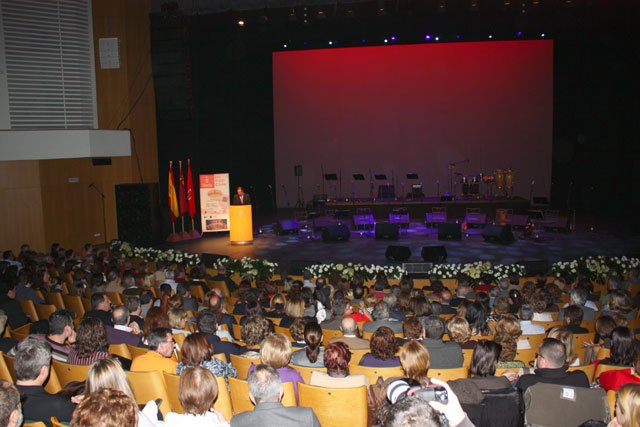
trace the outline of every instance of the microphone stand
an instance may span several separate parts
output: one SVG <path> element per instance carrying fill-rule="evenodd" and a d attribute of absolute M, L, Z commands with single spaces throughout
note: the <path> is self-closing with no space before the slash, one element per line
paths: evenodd
<path fill-rule="evenodd" d="M 93 188 L 101 197 L 102 210 L 103 222 L 103 234 L 104 244 L 107 244 L 107 240 L 106 231 L 107 230 L 106 223 L 105 199 L 105 194 L 96 187 L 94 183 L 92 183 L 87 187 L 89 188 Z"/>

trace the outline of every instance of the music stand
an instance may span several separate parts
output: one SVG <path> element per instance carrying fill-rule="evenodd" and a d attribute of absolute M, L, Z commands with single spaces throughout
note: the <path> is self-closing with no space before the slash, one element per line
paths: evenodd
<path fill-rule="evenodd" d="M 386 174 L 374 174 L 375 181 L 376 180 L 386 181 L 387 179 L 387 178 Z"/>
<path fill-rule="evenodd" d="M 406 173 L 406 178 L 408 179 L 415 180 L 419 179 L 419 177 L 417 173 Z"/>
<path fill-rule="evenodd" d="M 352 175 L 353 179 L 357 181 L 364 181 L 365 179 L 365 178 L 364 174 L 358 173 Z"/>
<path fill-rule="evenodd" d="M 324 174 L 324 179 L 327 181 L 337 181 L 338 179 L 337 174 L 335 173 L 326 173 L 328 174 Z"/>

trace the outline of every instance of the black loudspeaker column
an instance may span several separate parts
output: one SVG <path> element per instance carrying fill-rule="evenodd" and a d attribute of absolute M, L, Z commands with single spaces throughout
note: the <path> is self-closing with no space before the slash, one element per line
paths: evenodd
<path fill-rule="evenodd" d="M 399 224 L 393 223 L 386 223 L 376 223 L 375 228 L 375 239 L 380 240 L 398 240 L 399 234 Z"/>
<path fill-rule="evenodd" d="M 442 263 L 446 262 L 448 255 L 445 246 L 426 246 L 422 248 L 421 255 L 425 262 L 438 263 Z"/>
<path fill-rule="evenodd" d="M 120 184 L 115 186 L 117 219 L 118 229 L 118 239 L 137 245 L 151 245 L 159 243 L 163 240 L 161 233 L 162 228 L 161 223 L 158 183 L 150 183 L 146 184 Z"/>
<path fill-rule="evenodd" d="M 389 245 L 386 250 L 385 254 L 385 258 L 390 261 L 404 262 L 410 259 L 411 255 L 411 251 L 409 247 L 401 246 Z"/>
<path fill-rule="evenodd" d="M 293 234 L 297 234 L 300 228 L 299 225 L 295 219 L 284 219 L 286 220 L 281 220 L 275 225 L 274 230 L 277 235 Z"/>
<path fill-rule="evenodd" d="M 303 172 L 302 165 L 295 165 L 294 168 L 294 175 L 295 177 L 299 177 L 303 176 Z"/>
<path fill-rule="evenodd" d="M 438 240 L 461 240 L 462 236 L 462 231 L 460 223 L 438 223 Z"/>
<path fill-rule="evenodd" d="M 506 243 L 515 241 L 510 225 L 487 224 L 482 233 L 484 240 L 488 242 L 501 243 Z"/>
<path fill-rule="evenodd" d="M 330 225 L 324 228 L 322 232 L 322 238 L 324 242 L 333 242 L 348 241 L 350 237 L 350 230 L 346 225 L 342 224 L 335 225 Z"/>

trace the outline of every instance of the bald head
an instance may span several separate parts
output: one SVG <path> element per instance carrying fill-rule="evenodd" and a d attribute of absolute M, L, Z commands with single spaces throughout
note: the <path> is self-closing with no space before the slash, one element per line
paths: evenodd
<path fill-rule="evenodd" d="M 344 317 L 342 320 L 341 325 L 341 329 L 344 335 L 351 335 L 355 334 L 357 328 L 357 324 L 355 320 L 351 317 Z"/>

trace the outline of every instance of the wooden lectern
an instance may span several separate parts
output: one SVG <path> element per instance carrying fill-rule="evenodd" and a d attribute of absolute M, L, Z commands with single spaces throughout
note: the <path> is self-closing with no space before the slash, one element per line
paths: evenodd
<path fill-rule="evenodd" d="M 230 244 L 249 244 L 253 241 L 252 218 L 252 209 L 251 205 L 230 205 Z"/>

